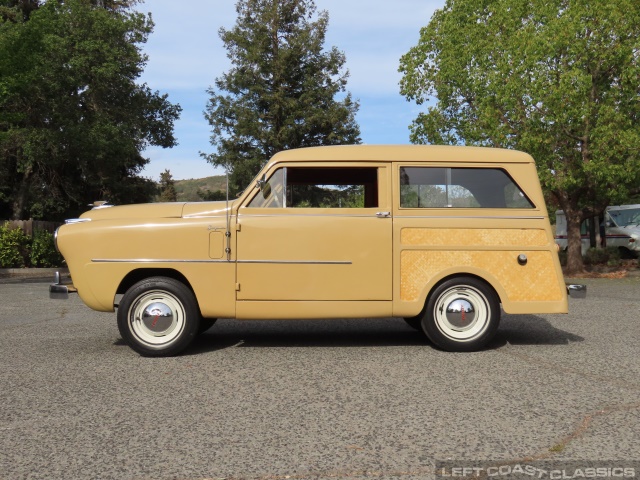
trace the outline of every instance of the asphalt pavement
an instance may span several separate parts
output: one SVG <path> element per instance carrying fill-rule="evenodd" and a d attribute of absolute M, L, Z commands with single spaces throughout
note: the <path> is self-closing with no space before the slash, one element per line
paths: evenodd
<path fill-rule="evenodd" d="M 0 479 L 195 479 L 434 479 L 436 463 L 447 460 L 476 465 L 545 461 L 549 462 L 640 461 L 640 297 L 640 278 L 588 280 L 588 298 L 570 300 L 570 315 L 504 315 L 495 341 L 487 351 L 459 354 L 440 351 L 400 319 L 297 321 L 220 321 L 181 357 L 141 358 L 121 341 L 113 314 L 92 312 L 76 296 L 66 301 L 48 299 L 47 284 L 39 280 L 0 282 Z"/>

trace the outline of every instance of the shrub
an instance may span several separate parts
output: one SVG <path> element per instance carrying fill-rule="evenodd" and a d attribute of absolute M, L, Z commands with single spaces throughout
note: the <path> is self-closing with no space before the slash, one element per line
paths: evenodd
<path fill-rule="evenodd" d="M 617 266 L 621 265 L 621 250 L 617 247 L 607 247 L 605 250 L 608 256 L 607 265 L 612 266 Z"/>
<path fill-rule="evenodd" d="M 54 244 L 54 235 L 44 230 L 36 230 L 32 238 L 26 235 L 21 228 L 10 228 L 8 223 L 0 224 L 0 268 L 49 267 L 53 267 L 62 266 L 64 259 L 57 251 Z"/>
<path fill-rule="evenodd" d="M 20 268 L 25 267 L 28 256 L 28 249 L 30 241 L 29 237 L 25 235 L 22 229 L 18 228 L 13 229 L 9 228 L 8 224 L 6 223 L 0 225 L 0 268 Z"/>
<path fill-rule="evenodd" d="M 561 266 L 566 266 L 567 262 L 567 251 L 563 249 L 561 249 L 558 253 Z"/>
<path fill-rule="evenodd" d="M 607 250 L 596 248 L 589 248 L 586 253 L 584 257 L 584 263 L 587 265 L 598 265 L 607 263 L 609 259 L 609 254 Z"/>
<path fill-rule="evenodd" d="M 63 261 L 62 256 L 56 251 L 54 243 L 54 235 L 44 230 L 36 230 L 32 239 L 30 257 L 30 265 L 33 267 L 52 267 L 61 266 Z"/>

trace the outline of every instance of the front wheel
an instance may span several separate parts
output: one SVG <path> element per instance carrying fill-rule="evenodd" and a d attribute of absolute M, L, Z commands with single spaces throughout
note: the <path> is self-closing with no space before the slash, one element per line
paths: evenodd
<path fill-rule="evenodd" d="M 422 327 L 429 339 L 440 348 L 449 351 L 473 351 L 483 348 L 493 337 L 498 329 L 500 318 L 500 308 L 498 299 L 492 288 L 482 281 L 472 277 L 458 277 L 446 281 L 441 284 L 430 294 L 422 321 Z"/>
<path fill-rule="evenodd" d="M 187 347 L 198 334 L 200 327 L 200 313 L 194 296 L 190 289 L 177 280 L 164 277 L 153 277 L 141 281 L 132 286 L 123 296 L 117 311 L 117 322 L 120 333 L 129 346 L 139 353 L 146 356 L 165 356 L 176 355 Z"/>

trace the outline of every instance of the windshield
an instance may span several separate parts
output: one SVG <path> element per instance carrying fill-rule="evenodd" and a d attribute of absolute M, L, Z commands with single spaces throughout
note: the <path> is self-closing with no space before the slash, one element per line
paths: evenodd
<path fill-rule="evenodd" d="M 640 225 L 640 208 L 630 208 L 632 209 L 616 210 L 609 210 L 608 213 L 610 216 L 618 226 L 623 227 L 636 225 Z"/>

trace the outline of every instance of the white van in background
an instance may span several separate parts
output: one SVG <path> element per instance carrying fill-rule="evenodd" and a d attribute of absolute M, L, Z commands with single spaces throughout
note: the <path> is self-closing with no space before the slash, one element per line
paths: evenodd
<path fill-rule="evenodd" d="M 604 230 L 606 237 L 606 247 L 619 247 L 622 254 L 637 256 L 640 251 L 640 204 L 631 205 L 611 206 L 606 208 L 605 213 Z M 567 224 L 565 214 L 560 210 L 556 212 L 556 229 L 555 240 L 562 250 L 567 249 Z M 594 219 L 589 219 L 581 224 L 582 254 L 584 255 L 590 247 L 589 230 L 589 222 Z M 602 228 L 596 230 L 602 233 Z"/>

